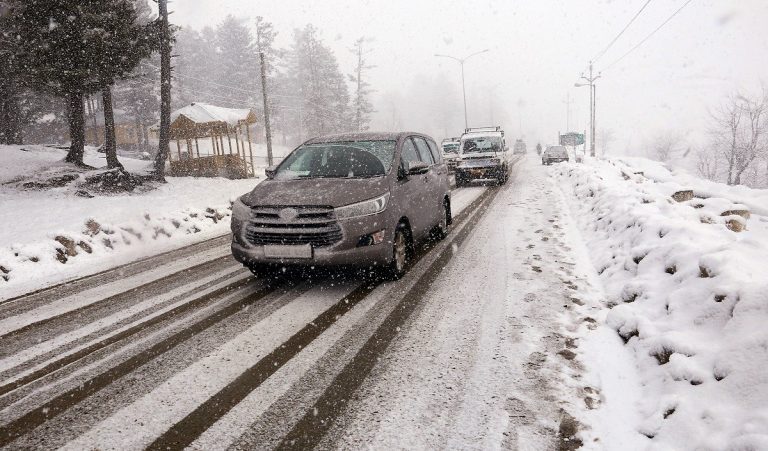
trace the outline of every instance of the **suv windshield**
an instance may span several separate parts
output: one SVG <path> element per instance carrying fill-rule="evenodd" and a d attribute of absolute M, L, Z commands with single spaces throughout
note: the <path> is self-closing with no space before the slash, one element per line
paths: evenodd
<path fill-rule="evenodd" d="M 389 171 L 394 158 L 396 141 L 365 141 L 311 144 L 301 146 L 291 153 L 279 166 L 275 175 L 275 179 L 322 178 L 354 178 L 383 176 Z"/>
<path fill-rule="evenodd" d="M 459 144 L 457 143 L 445 143 L 447 144 L 443 144 L 442 148 L 444 153 L 457 153 L 459 149 Z"/>
<path fill-rule="evenodd" d="M 476 137 L 474 138 L 468 138 L 463 141 L 462 148 L 462 153 L 481 152 L 496 152 L 501 151 L 501 137 Z"/>

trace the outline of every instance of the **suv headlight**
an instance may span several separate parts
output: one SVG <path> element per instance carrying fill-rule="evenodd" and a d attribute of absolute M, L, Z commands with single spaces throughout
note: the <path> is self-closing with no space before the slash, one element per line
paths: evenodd
<path fill-rule="evenodd" d="M 387 193 L 376 198 L 353 204 L 341 207 L 335 208 L 335 214 L 338 219 L 346 219 L 373 215 L 381 212 L 385 210 L 389 201 L 390 193 Z"/>
<path fill-rule="evenodd" d="M 242 202 L 241 198 L 237 198 L 233 203 L 232 210 L 232 216 L 240 221 L 244 221 L 249 219 L 251 214 L 251 209 L 249 206 Z"/>

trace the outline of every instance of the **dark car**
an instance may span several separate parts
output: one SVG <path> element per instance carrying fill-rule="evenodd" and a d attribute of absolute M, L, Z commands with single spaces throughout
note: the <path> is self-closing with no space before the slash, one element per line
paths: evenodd
<path fill-rule="evenodd" d="M 450 191 L 446 165 L 434 140 L 424 134 L 404 132 L 400 133 L 364 133 L 324 136 L 309 140 L 292 151 L 278 166 L 267 169 L 268 179 L 234 202 L 232 218 L 232 251 L 235 258 L 256 273 L 278 266 L 352 265 L 384 269 L 394 279 L 405 273 L 407 261 L 417 242 L 433 236 L 444 237 L 451 222 Z"/>
<path fill-rule="evenodd" d="M 557 145 L 548 147 L 542 154 L 542 165 L 549 165 L 555 162 L 565 162 L 569 161 L 569 156 L 567 150 L 564 146 Z"/>

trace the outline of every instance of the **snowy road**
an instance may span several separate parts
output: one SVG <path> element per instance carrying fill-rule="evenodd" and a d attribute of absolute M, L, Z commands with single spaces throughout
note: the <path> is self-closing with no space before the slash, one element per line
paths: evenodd
<path fill-rule="evenodd" d="M 564 386 L 558 374 L 579 373 L 563 331 L 571 316 L 570 306 L 589 285 L 574 275 L 578 262 L 566 241 L 561 222 L 568 222 L 546 170 L 530 158 L 516 163 L 510 182 L 502 187 L 469 187 L 452 193 L 456 224 L 448 238 L 420 251 L 408 275 L 396 282 L 365 281 L 352 271 L 320 274 L 310 279 L 292 276 L 273 281 L 256 280 L 228 256 L 228 238 L 219 238 L 0 304 L 0 446 L 4 448 L 133 449 L 193 449 L 338 448 L 472 448 L 571 449 L 574 423 L 563 410 Z"/>

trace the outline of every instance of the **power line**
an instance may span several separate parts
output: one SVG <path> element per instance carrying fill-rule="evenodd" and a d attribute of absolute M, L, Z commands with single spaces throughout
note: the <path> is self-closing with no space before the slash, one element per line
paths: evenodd
<path fill-rule="evenodd" d="M 200 91 L 195 89 L 177 85 L 172 88 L 199 95 L 203 95 L 208 97 L 218 99 L 227 102 L 231 105 L 239 106 L 245 108 L 251 109 L 253 106 L 236 99 L 216 94 Z M 320 110 L 315 113 L 327 119 L 336 119 L 335 112 L 329 109 L 320 107 L 313 103 L 309 103 L 317 107 L 321 110 L 328 111 L 335 114 L 332 115 L 327 113 L 323 114 Z M 280 106 L 277 110 L 284 111 L 301 111 L 301 110 L 284 106 Z M 149 81 L 157 81 L 140 75 L 139 78 Z"/>
<path fill-rule="evenodd" d="M 174 77 L 187 79 L 196 81 L 219 87 L 241 92 L 252 95 L 256 93 L 252 90 L 247 90 L 203 79 L 184 74 L 176 73 Z M 293 96 L 276 94 L 273 94 L 270 96 L 275 97 L 298 98 L 297 96 Z M 147 62 L 142 62 L 152 68 L 158 69 L 157 67 Z"/>
<path fill-rule="evenodd" d="M 669 22 L 693 0 L 688 0 L 658 27 L 648 35 L 641 41 L 627 52 L 619 58 L 604 68 L 601 72 L 603 72 L 607 70 L 625 58 L 649 39 Z"/>
<path fill-rule="evenodd" d="M 640 9 L 632 18 L 627 24 L 609 44 L 600 52 L 594 57 L 593 57 L 592 61 L 595 62 L 605 54 L 611 47 L 623 34 L 631 25 L 643 11 L 648 5 L 652 0 L 647 0 L 643 6 Z"/>

